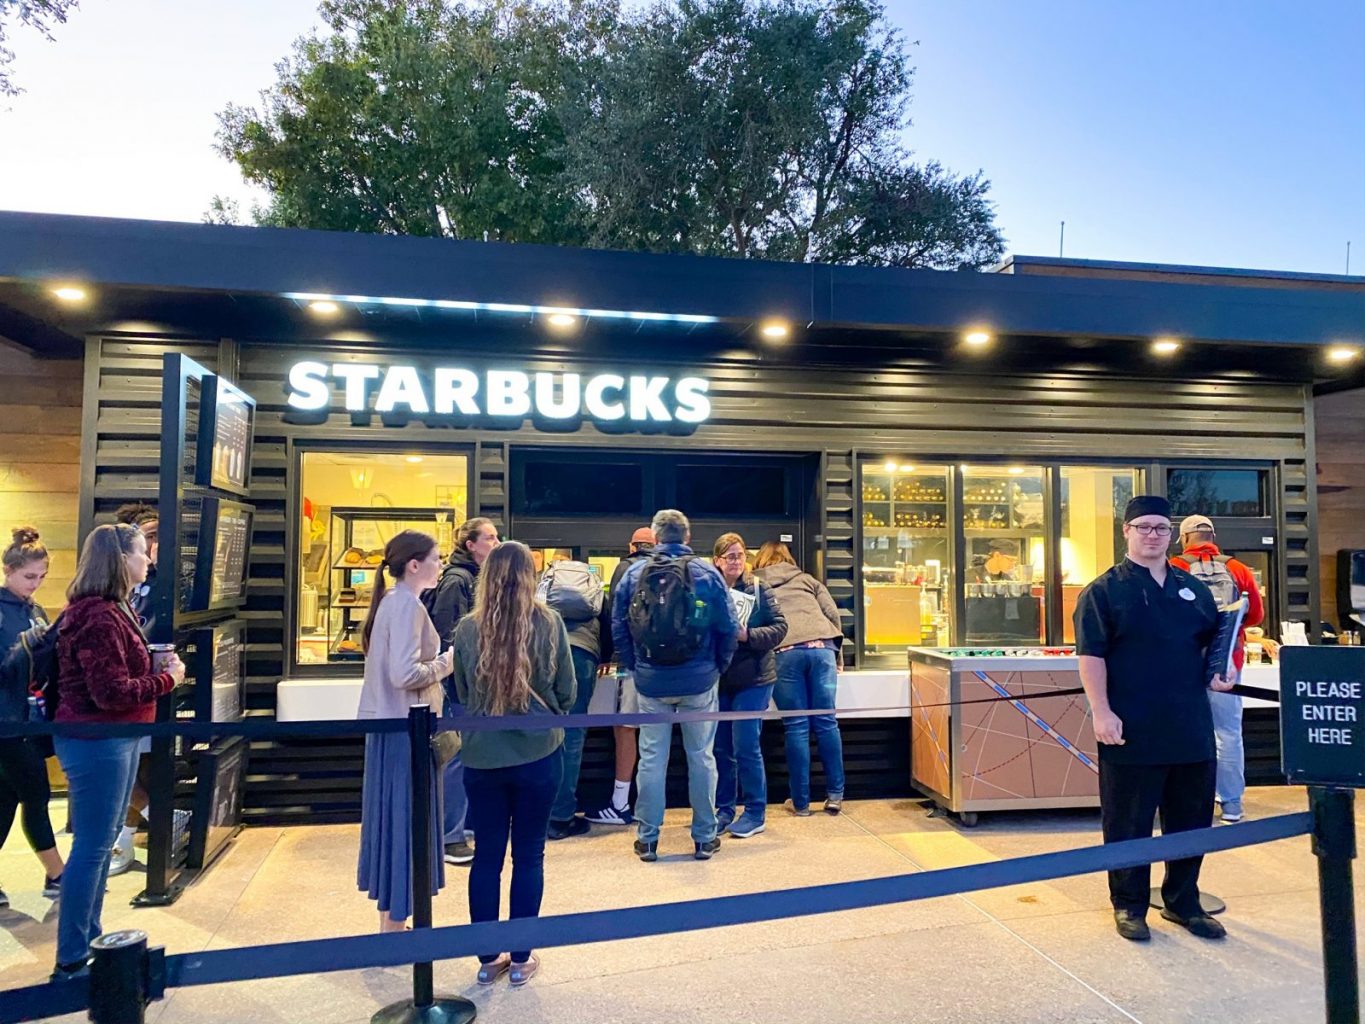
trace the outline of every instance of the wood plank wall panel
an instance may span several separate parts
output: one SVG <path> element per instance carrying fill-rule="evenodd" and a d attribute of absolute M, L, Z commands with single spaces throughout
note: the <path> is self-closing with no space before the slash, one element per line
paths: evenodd
<path fill-rule="evenodd" d="M 74 573 L 79 537 L 82 384 L 83 360 L 42 360 L 0 341 L 0 547 L 9 545 L 13 527 L 27 524 L 37 528 L 50 555 L 49 576 L 36 597 L 51 614 L 65 605 L 65 591 Z"/>
<path fill-rule="evenodd" d="M 831 351 L 828 365 L 766 368 L 735 360 L 696 365 L 661 356 L 649 364 L 658 373 L 700 372 L 711 381 L 712 418 L 692 435 L 611 433 L 587 424 L 567 434 L 544 434 L 528 423 L 515 430 L 460 430 L 414 422 L 397 427 L 334 413 L 318 426 L 287 422 L 284 385 L 290 365 L 302 358 L 410 363 L 421 367 L 447 361 L 480 363 L 471 355 L 367 348 L 344 342 L 306 348 L 239 341 L 239 384 L 259 402 L 252 484 L 258 518 L 251 556 L 248 650 L 249 709 L 260 714 L 272 711 L 286 637 L 289 445 L 300 440 L 388 443 L 461 442 L 476 444 L 474 508 L 505 523 L 510 444 L 632 447 L 657 450 L 746 449 L 820 453 L 825 497 L 816 529 L 822 538 L 815 564 L 840 604 L 851 639 L 856 631 L 856 459 L 894 452 L 925 460 L 994 457 L 1132 459 L 1217 457 L 1280 462 L 1286 508 L 1300 532 L 1314 529 L 1311 502 L 1305 503 L 1305 398 L 1299 386 L 1092 379 L 1049 374 L 1023 380 L 947 374 L 891 365 L 871 371 L 848 371 Z M 97 519 L 125 499 L 155 496 L 155 440 L 159 418 L 159 360 L 168 343 L 122 338 L 101 341 L 94 509 Z M 253 746 L 245 815 L 250 822 L 354 820 L 358 812 L 360 747 L 356 744 L 322 742 Z M 620 360 L 563 360 L 562 355 L 531 350 L 517 361 L 529 370 L 584 372 L 619 369 Z M 851 793 L 895 792 L 878 774 L 889 766 L 871 756 L 849 776 Z M 600 748 L 590 743 L 584 779 L 603 768 L 611 753 L 603 740 Z M 203 341 L 179 343 L 193 358 L 213 367 L 215 344 Z M 1308 575 L 1289 600 L 1309 600 Z"/>
<path fill-rule="evenodd" d="M 1316 450 L 1317 511 L 1322 618 L 1334 624 L 1340 621 L 1336 598 L 1337 552 L 1341 549 L 1365 549 L 1365 391 L 1355 390 L 1320 396 L 1314 400 L 1314 432 Z"/>

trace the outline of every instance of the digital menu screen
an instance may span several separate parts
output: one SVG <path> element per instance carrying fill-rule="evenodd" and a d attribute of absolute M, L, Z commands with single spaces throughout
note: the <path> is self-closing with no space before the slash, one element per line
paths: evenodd
<path fill-rule="evenodd" d="M 245 688 L 244 625 L 241 620 L 232 620 L 195 631 L 195 674 L 194 706 L 197 719 L 218 722 L 240 721 L 244 716 Z"/>
<path fill-rule="evenodd" d="M 247 495 L 254 421 L 255 403 L 251 397 L 222 378 L 211 375 L 204 379 L 204 399 L 198 441 L 198 461 L 195 478 L 197 483 L 241 495 Z"/>

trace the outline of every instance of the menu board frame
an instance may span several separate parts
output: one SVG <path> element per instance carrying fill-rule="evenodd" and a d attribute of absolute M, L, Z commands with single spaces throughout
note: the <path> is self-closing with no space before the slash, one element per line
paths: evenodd
<path fill-rule="evenodd" d="M 192 634 L 195 649 L 193 703 L 196 719 L 201 721 L 224 722 L 240 721 L 245 717 L 246 677 L 245 643 L 246 633 L 245 622 L 240 619 L 232 619 L 194 630 Z M 234 681 L 236 717 L 226 718 L 216 714 L 215 665 L 219 641 L 231 637 L 239 646 L 238 672 Z"/>
<path fill-rule="evenodd" d="M 210 487 L 242 497 L 249 495 L 256 409 L 255 399 L 219 375 L 209 374 L 203 377 L 194 482 L 199 486 Z M 219 455 L 223 450 L 231 451 L 232 434 L 237 434 L 236 443 L 242 466 L 240 482 L 223 469 Z M 238 407 L 246 409 L 246 421 L 244 429 L 226 411 Z"/>
<path fill-rule="evenodd" d="M 206 750 L 195 752 L 197 776 L 186 854 L 186 867 L 197 870 L 204 868 L 241 828 L 244 792 L 249 746 L 242 737 L 229 737 Z"/>
<path fill-rule="evenodd" d="M 255 506 L 215 496 L 204 496 L 202 500 L 192 593 L 191 612 L 200 612 L 238 609 L 246 603 L 251 541 L 254 528 Z M 247 522 L 239 592 L 234 594 L 214 596 L 215 564 L 220 533 L 220 520 L 225 509 L 246 514 Z"/>

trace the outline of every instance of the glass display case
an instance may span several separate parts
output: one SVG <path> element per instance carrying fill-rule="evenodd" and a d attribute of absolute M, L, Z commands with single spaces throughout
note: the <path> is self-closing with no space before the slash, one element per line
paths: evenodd
<path fill-rule="evenodd" d="M 920 466 L 894 460 L 866 463 L 861 468 L 863 619 L 863 649 L 873 654 L 903 651 L 910 647 L 945 645 L 951 642 L 952 627 L 950 522 L 950 469 L 946 466 Z"/>

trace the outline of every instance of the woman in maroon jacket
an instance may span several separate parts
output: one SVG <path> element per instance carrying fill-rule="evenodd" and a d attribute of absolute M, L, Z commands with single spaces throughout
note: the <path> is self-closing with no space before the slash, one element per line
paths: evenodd
<path fill-rule="evenodd" d="M 59 723 L 149 723 L 154 721 L 156 701 L 184 679 L 184 667 L 173 657 L 167 671 L 154 674 L 148 644 L 127 601 L 132 590 L 146 579 L 150 561 L 144 536 L 137 528 L 121 524 L 98 526 L 85 541 L 63 615 L 57 645 L 59 701 L 56 719 Z M 86 974 L 90 943 L 102 933 L 100 919 L 112 845 L 119 833 L 135 779 L 138 756 L 137 737 L 91 738 L 55 737 L 56 753 L 69 782 L 70 810 L 74 840 L 62 882 L 55 981 Z"/>

